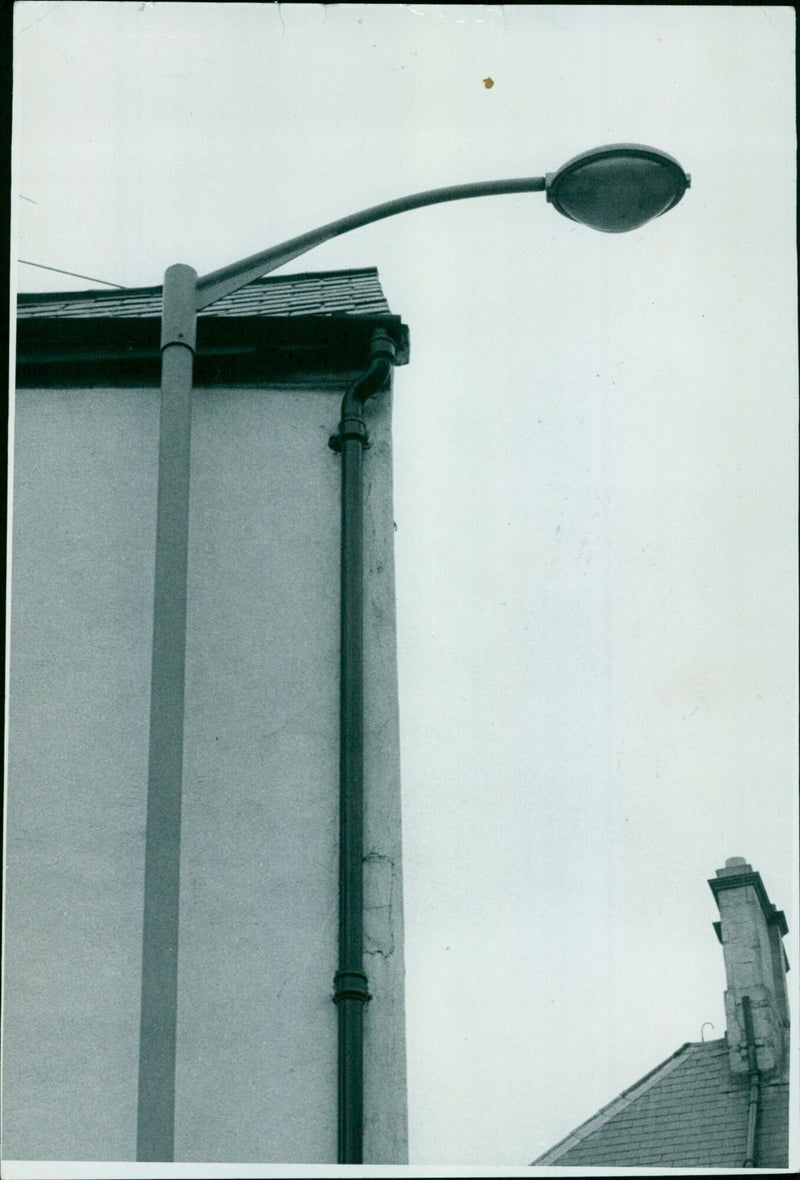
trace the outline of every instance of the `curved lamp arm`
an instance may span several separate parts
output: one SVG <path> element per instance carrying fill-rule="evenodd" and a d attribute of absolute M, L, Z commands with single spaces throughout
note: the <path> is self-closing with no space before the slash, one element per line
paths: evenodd
<path fill-rule="evenodd" d="M 556 172 L 547 176 L 483 182 L 434 189 L 389 201 L 350 215 L 217 270 L 196 281 L 195 307 L 198 311 L 330 239 L 370 223 L 420 207 L 475 197 L 545 191 L 549 202 L 563 215 L 604 232 L 625 232 L 638 227 L 676 205 L 690 184 L 690 178 L 675 158 L 655 148 L 634 144 L 612 144 L 576 156 Z"/>
<path fill-rule="evenodd" d="M 314 230 L 212 272 L 197 280 L 197 311 L 201 310 L 222 297 L 267 274 L 293 259 L 333 238 L 352 230 L 388 217 L 420 207 L 474 197 L 544 191 L 546 186 L 545 176 L 473 183 L 430 190 L 386 202 L 336 220 Z"/>

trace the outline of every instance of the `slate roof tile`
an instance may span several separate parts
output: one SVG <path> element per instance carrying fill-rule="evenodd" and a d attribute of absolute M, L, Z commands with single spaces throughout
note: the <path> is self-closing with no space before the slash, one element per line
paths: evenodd
<path fill-rule="evenodd" d="M 365 269 L 303 274 L 265 278 L 251 283 L 230 295 L 223 297 L 200 313 L 201 317 L 274 315 L 279 316 L 324 315 L 389 315 L 390 311 L 375 267 Z M 110 292 L 95 289 L 74 293 L 20 294 L 17 300 L 17 318 L 159 317 L 161 312 L 161 287 L 151 287 Z"/>
<path fill-rule="evenodd" d="M 595 1166 L 741 1167 L 746 1149 L 748 1090 L 745 1077 L 738 1086 L 730 1075 L 727 1040 L 704 1042 L 687 1044 L 559 1143 L 534 1161 L 534 1165 L 574 1167 Z M 788 1085 L 768 1081 L 762 1086 L 757 1140 L 758 1167 L 788 1167 Z"/>

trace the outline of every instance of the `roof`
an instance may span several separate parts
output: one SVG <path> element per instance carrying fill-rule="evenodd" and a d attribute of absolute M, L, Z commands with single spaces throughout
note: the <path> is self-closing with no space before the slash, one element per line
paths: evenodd
<path fill-rule="evenodd" d="M 742 1167 L 746 1152 L 749 1093 L 746 1074 L 734 1079 L 730 1071 L 727 1038 L 702 1043 L 688 1043 L 556 1145 L 532 1162 L 535 1166 L 554 1165 L 561 1167 Z M 788 1083 L 762 1079 L 756 1147 L 758 1167 L 788 1168 Z"/>
<path fill-rule="evenodd" d="M 222 298 L 199 313 L 200 317 L 272 315 L 279 316 L 329 315 L 372 315 L 389 314 L 389 307 L 382 290 L 376 267 L 364 269 L 290 275 L 257 280 Z M 161 312 L 162 287 L 124 288 L 113 292 L 93 289 L 84 291 L 17 295 L 17 318 L 158 317 Z"/>
<path fill-rule="evenodd" d="M 248 284 L 199 312 L 194 377 L 196 385 L 281 380 L 318 383 L 320 373 L 332 376 L 360 370 L 368 363 L 370 342 L 376 327 L 388 331 L 397 346 L 395 365 L 408 364 L 410 334 L 400 318 L 391 314 L 375 268 L 268 277 Z M 158 384 L 160 371 L 160 326 L 162 287 L 18 295 L 17 301 L 17 386 L 140 385 Z"/>

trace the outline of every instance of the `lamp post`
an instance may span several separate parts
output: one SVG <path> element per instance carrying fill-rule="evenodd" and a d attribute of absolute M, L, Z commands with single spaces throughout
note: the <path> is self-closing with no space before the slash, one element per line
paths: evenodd
<path fill-rule="evenodd" d="M 328 240 L 354 229 L 415 208 L 475 197 L 541 191 L 562 215 L 607 233 L 635 230 L 679 203 L 691 179 L 670 155 L 642 145 L 616 144 L 585 152 L 547 176 L 477 183 L 437 189 L 390 201 L 348 216 L 199 278 L 190 266 L 172 265 L 164 275 L 161 337 L 162 365 L 144 900 L 137 1141 L 137 1160 L 166 1162 L 173 1158 L 185 646 L 191 408 L 197 312 Z M 339 959 L 334 985 L 339 1027 L 338 1078 L 338 1162 L 362 1162 L 363 1090 L 363 1008 L 370 995 L 363 968 L 362 857 L 363 696 L 362 639 L 362 455 L 368 438 L 362 410 L 367 399 L 385 384 L 392 370 L 393 346 L 380 331 L 373 340 L 371 366 L 345 395 L 339 428 L 330 443 L 342 456 Z"/>

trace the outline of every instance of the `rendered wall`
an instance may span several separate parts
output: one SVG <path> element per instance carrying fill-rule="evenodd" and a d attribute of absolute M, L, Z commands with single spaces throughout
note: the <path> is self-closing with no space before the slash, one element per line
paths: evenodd
<path fill-rule="evenodd" d="M 179 969 L 176 1160 L 324 1163 L 336 1160 L 336 1011 L 331 999 L 337 951 L 338 839 L 339 459 L 326 444 L 338 421 L 343 382 L 319 379 L 311 387 L 197 389 L 193 411 Z M 137 1067 L 158 419 L 157 389 L 17 390 L 14 459 L 4 1047 L 4 1157 L 14 1159 L 133 1159 L 135 1152 Z M 369 403 L 372 445 L 365 462 L 365 657 L 366 663 L 365 962 L 373 997 L 365 1012 L 365 1162 L 405 1162 L 406 1141 L 400 821 L 389 396 Z"/>

